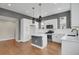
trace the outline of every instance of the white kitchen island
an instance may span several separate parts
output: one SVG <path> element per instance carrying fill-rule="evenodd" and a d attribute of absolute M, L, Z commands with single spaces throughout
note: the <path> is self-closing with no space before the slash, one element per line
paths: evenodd
<path fill-rule="evenodd" d="M 34 46 L 38 48 L 42 49 L 46 47 L 47 47 L 47 35 L 45 34 L 32 34 L 32 46 Z"/>
<path fill-rule="evenodd" d="M 62 47 L 61 54 L 64 55 L 79 55 L 79 36 L 68 36 L 66 35 L 60 39 L 62 39 Z"/>

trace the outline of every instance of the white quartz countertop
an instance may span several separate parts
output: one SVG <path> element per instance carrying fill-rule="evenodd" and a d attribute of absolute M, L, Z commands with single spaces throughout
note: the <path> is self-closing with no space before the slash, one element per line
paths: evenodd
<path fill-rule="evenodd" d="M 66 35 L 62 37 L 61 40 L 71 41 L 78 42 L 79 44 L 79 36 L 68 36 Z"/>
<path fill-rule="evenodd" d="M 38 34 L 32 34 L 32 36 L 46 36 L 46 34 L 42 34 L 36 33 Z"/>

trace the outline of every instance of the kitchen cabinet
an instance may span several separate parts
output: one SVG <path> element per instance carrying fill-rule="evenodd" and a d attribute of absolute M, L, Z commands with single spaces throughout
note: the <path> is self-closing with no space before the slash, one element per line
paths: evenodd
<path fill-rule="evenodd" d="M 41 47 L 42 45 L 42 36 L 32 36 L 32 43 Z"/>
<path fill-rule="evenodd" d="M 17 33 L 16 38 L 19 43 L 20 42 L 25 42 L 30 40 L 31 38 L 30 30 L 30 26 L 32 22 L 33 21 L 25 18 L 22 19 L 18 22 L 17 23 L 16 33 L 17 31 L 16 35 Z M 19 33 L 19 34 L 18 35 L 18 33 Z"/>
<path fill-rule="evenodd" d="M 79 55 L 79 42 L 67 41 L 63 40 L 62 43 L 62 54 L 65 55 Z M 74 40 L 75 40 L 75 39 L 74 38 Z"/>
<path fill-rule="evenodd" d="M 47 36 L 44 34 L 32 34 L 32 41 L 31 45 L 36 47 L 42 49 L 46 47 L 47 47 Z"/>
<path fill-rule="evenodd" d="M 65 36 L 60 39 L 62 39 L 61 52 L 62 55 L 79 55 L 79 36 L 71 37 L 73 36 Z"/>
<path fill-rule="evenodd" d="M 47 40 L 48 42 L 52 42 L 52 34 L 47 34 Z"/>
<path fill-rule="evenodd" d="M 52 41 L 54 42 L 61 43 L 61 38 L 62 38 L 64 34 L 53 34 L 52 37 Z"/>

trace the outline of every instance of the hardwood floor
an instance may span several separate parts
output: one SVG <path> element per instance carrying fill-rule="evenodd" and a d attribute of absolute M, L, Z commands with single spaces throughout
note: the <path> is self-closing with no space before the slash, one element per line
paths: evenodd
<path fill-rule="evenodd" d="M 30 42 L 20 43 L 16 42 L 13 38 L 13 40 L 1 41 L 0 42 L 0 55 L 60 55 L 61 53 L 60 54 L 61 50 L 61 44 L 55 43 L 56 42 L 48 43 L 48 46 L 46 48 L 42 49 L 37 48 L 31 45 L 31 40 Z"/>

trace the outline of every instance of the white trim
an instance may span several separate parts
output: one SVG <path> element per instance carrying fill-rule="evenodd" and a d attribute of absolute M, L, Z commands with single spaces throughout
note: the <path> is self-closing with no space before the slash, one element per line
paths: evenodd
<path fill-rule="evenodd" d="M 28 40 L 15 40 L 18 42 L 26 42 L 30 40 Z"/>
<path fill-rule="evenodd" d="M 38 48 L 43 49 L 45 47 L 41 47 L 37 45 L 34 44 L 30 44 L 33 46 Z"/>
<path fill-rule="evenodd" d="M 4 39 L 0 39 L 0 41 L 2 41 L 11 40 L 15 38 L 2 38 Z"/>
<path fill-rule="evenodd" d="M 11 40 L 11 39 L 15 39 L 14 36 L 8 35 L 6 36 L 0 37 L 0 41 Z"/>

